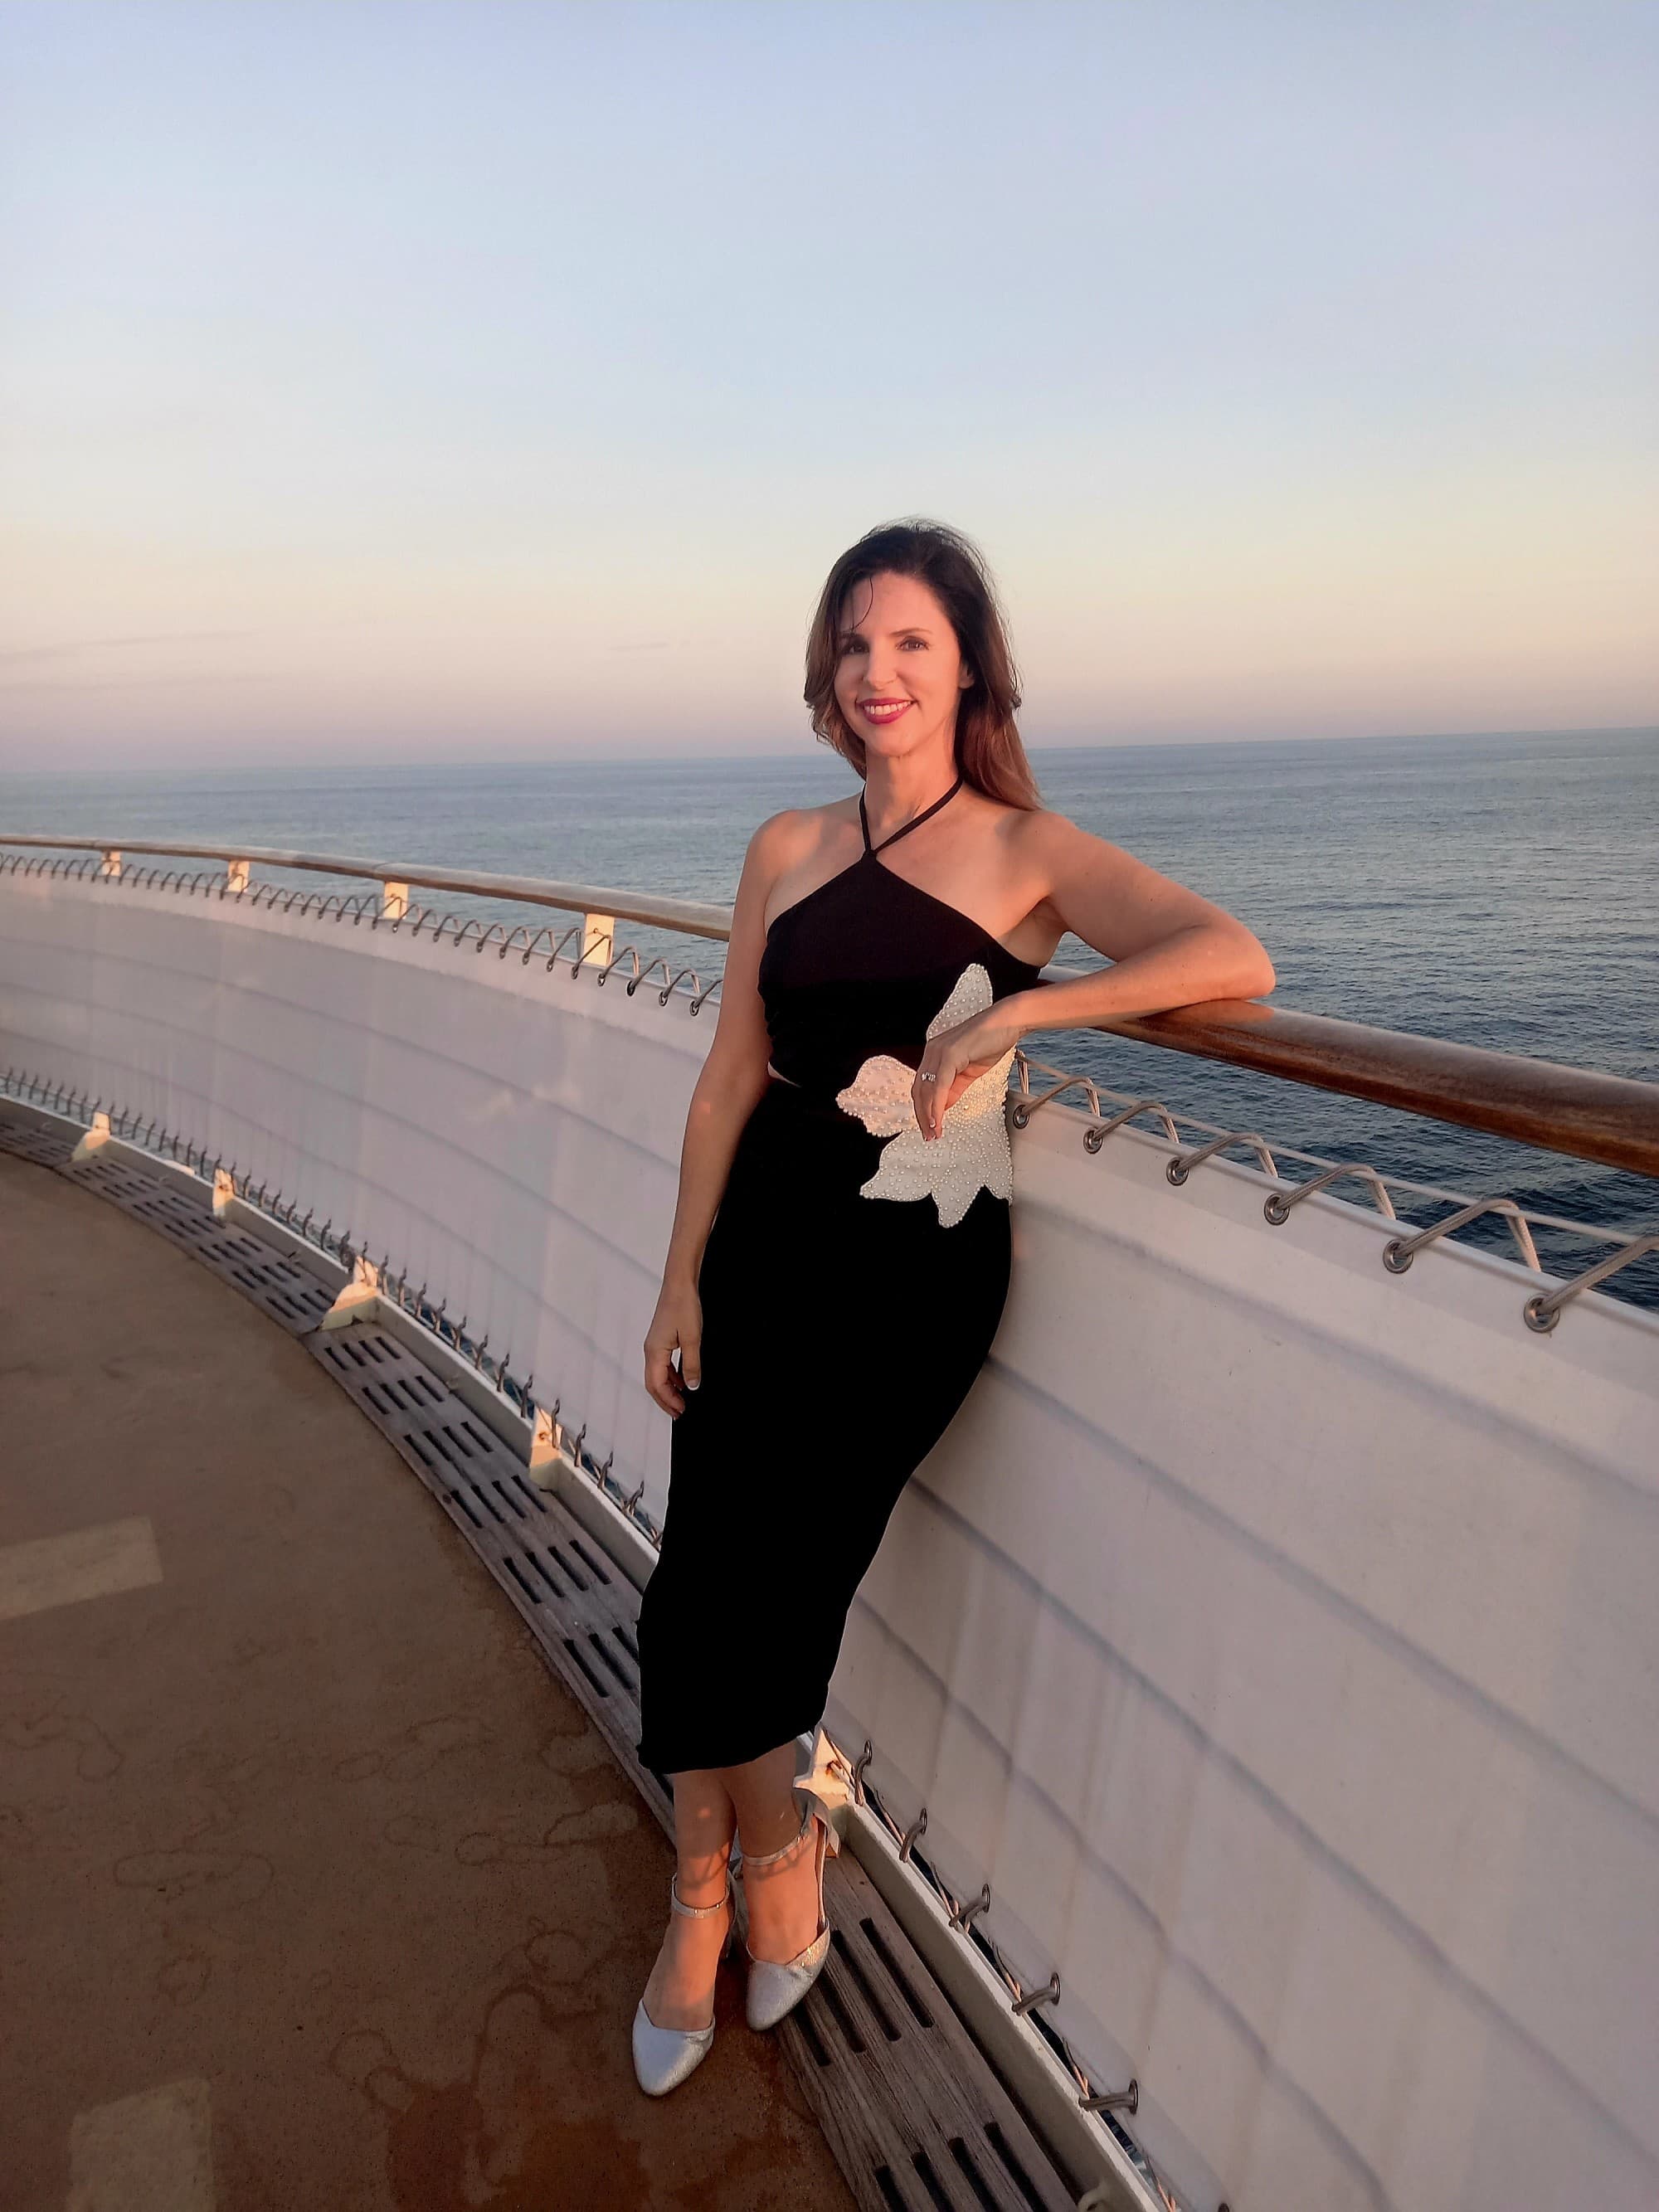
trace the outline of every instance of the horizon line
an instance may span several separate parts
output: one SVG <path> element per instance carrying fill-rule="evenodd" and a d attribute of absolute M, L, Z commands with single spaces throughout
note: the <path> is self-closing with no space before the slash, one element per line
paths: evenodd
<path fill-rule="evenodd" d="M 9 776 L 116 776 L 179 773 L 291 772 L 297 775 L 317 769 L 442 769 L 464 766 L 473 774 L 481 769 L 541 767 L 603 767 L 623 764 L 683 767 L 745 763 L 776 763 L 816 757 L 842 757 L 815 742 L 811 757 L 795 747 L 778 752 L 642 754 L 630 751 L 599 754 L 527 753 L 491 760 L 405 757 L 380 754 L 341 758 L 320 755 L 299 760 L 255 758 L 221 764 L 192 758 L 137 767 L 107 765 L 27 768 L 0 766 L 0 781 Z M 1634 724 L 1558 726 L 1291 735 L 1251 734 L 1231 738 L 1103 738 L 1087 743 L 1024 745 L 1028 757 L 1080 753 L 1243 748 L 1256 745 L 1357 745 L 1431 742 L 1454 743 L 1493 738 L 1579 738 L 1659 736 L 1659 722 Z"/>

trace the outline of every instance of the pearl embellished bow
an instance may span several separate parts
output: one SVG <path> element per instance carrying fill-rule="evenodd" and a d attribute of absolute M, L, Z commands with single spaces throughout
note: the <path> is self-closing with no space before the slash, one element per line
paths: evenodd
<path fill-rule="evenodd" d="M 875 1175 L 860 1186 L 861 1195 L 908 1200 L 933 1197 L 942 1227 L 959 1222 L 981 1187 L 1004 1198 L 1012 1198 L 1012 1158 L 1003 1109 L 1013 1047 L 973 1081 L 944 1114 L 936 1139 L 924 1139 L 915 1117 L 912 1096 L 916 1071 L 890 1054 L 866 1057 L 852 1082 L 836 1094 L 836 1104 L 861 1121 L 871 1133 L 888 1137 Z M 966 967 L 943 1005 L 927 1027 L 929 1038 L 957 1025 L 991 1006 L 994 998 L 988 973 L 981 963 Z"/>

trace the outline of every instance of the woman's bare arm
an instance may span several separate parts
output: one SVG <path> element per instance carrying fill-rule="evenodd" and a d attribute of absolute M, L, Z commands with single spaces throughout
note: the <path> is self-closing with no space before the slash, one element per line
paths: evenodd
<path fill-rule="evenodd" d="M 1204 897 L 1055 812 L 1032 817 L 1026 830 L 1048 886 L 1045 903 L 1060 922 L 1114 963 L 1109 969 L 1061 984 L 1047 983 L 1003 1002 L 996 1011 L 1018 1019 L 1023 1031 L 1086 1026 L 1111 1017 L 1149 1013 L 1207 1000 L 1257 997 L 1274 988 L 1276 975 L 1266 949 L 1246 925 Z"/>
<path fill-rule="evenodd" d="M 1039 908 L 1052 927 L 1073 932 L 1113 963 L 1107 969 L 1009 994 L 926 1045 L 912 1089 L 912 1109 L 924 1139 L 938 1139 L 945 1114 L 968 1087 L 1029 1032 L 1090 1026 L 1115 1017 L 1154 1012 L 1207 1000 L 1253 997 L 1273 989 L 1277 977 L 1266 951 L 1247 926 L 1201 896 L 1055 812 L 1030 814 L 1021 826 L 1021 857 L 1032 881 L 1045 885 Z"/>
<path fill-rule="evenodd" d="M 772 885 L 799 842 L 799 811 L 792 810 L 763 821 L 750 837 L 734 902 L 732 928 L 718 1000 L 714 1034 L 690 1100 L 683 1144 L 678 1200 L 663 1269 L 662 1292 L 645 1343 L 646 1386 L 655 1401 L 673 1414 L 684 1405 L 672 1353 L 681 1351 L 681 1371 L 692 1388 L 700 1379 L 701 1311 L 696 1286 L 702 1258 L 744 1127 L 767 1087 L 769 1040 L 757 975 L 764 939 L 763 913 Z"/>

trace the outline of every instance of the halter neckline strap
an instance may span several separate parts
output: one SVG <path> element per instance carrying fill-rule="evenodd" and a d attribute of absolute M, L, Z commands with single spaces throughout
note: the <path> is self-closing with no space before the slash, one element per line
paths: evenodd
<path fill-rule="evenodd" d="M 958 772 L 956 781 L 946 792 L 877 845 L 872 846 L 870 839 L 863 789 L 859 795 L 860 822 L 866 856 L 879 852 L 926 820 L 945 805 L 961 787 L 964 777 Z"/>

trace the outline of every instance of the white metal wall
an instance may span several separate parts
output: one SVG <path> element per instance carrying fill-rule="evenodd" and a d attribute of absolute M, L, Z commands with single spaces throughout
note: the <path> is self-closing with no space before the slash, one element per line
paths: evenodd
<path fill-rule="evenodd" d="M 826 1718 L 903 1817 L 927 1806 L 927 1852 L 959 1894 L 993 1886 L 988 1927 L 1029 1987 L 1058 1969 L 1062 2000 L 1047 2012 L 1100 2083 L 1140 2082 L 1136 2133 L 1194 2204 L 1255 2208 L 1651 2211 L 1659 2179 L 1659 1325 L 1609 1299 L 1580 1297 L 1548 1337 L 1525 1329 L 1520 1305 L 1536 1279 L 1505 1262 L 1441 1244 L 1391 1277 L 1375 1216 L 1320 1196 L 1269 1228 L 1254 1170 L 1215 1162 L 1173 1189 L 1162 1143 L 1128 1131 L 1085 1155 L 1074 1116 L 1049 1109 L 1017 1137 L 1014 1288 L 994 1352 L 956 1424 L 911 1483 L 853 1613 Z M 145 888 L 0 875 L 0 1060 L 161 1121 L 335 1220 L 481 1329 L 660 1513 L 670 1425 L 642 1389 L 640 1354 L 672 1212 L 684 1110 L 714 1013 L 447 945 Z"/>

